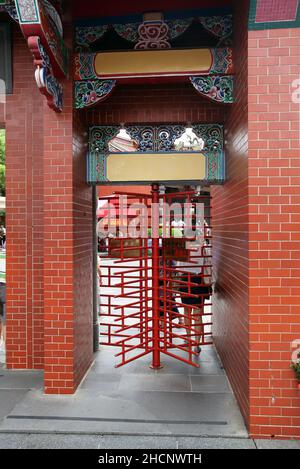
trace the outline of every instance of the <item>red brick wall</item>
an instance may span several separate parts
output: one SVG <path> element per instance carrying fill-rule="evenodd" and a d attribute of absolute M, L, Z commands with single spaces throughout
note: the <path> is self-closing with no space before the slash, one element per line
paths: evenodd
<path fill-rule="evenodd" d="M 251 279 L 249 301 L 250 327 L 250 430 L 252 435 L 264 437 L 300 437 L 300 396 L 293 371 L 289 369 L 292 350 L 291 342 L 300 338 L 300 242 L 300 196 L 299 105 L 292 102 L 292 81 L 299 78 L 300 70 L 300 29 L 276 29 L 249 33 L 249 169 L 250 275 Z"/>
<path fill-rule="evenodd" d="M 72 82 L 64 82 L 64 112 L 58 115 L 48 108 L 35 83 L 33 62 L 25 40 L 16 26 L 14 32 L 14 94 L 8 97 L 6 125 L 7 137 L 7 367 L 12 368 L 45 368 L 45 393 L 73 393 L 92 362 L 93 357 L 92 344 L 92 216 L 91 189 L 86 184 L 86 157 L 85 134 L 77 115 L 73 116 Z"/>
<path fill-rule="evenodd" d="M 72 80 L 63 82 L 64 90 L 64 111 L 60 114 L 55 113 L 44 104 L 44 160 L 45 182 L 44 198 L 45 220 L 45 378 L 45 393 L 68 394 L 74 392 L 88 369 L 93 359 L 92 333 L 92 211 L 91 188 L 86 185 L 86 151 L 84 130 L 77 115 L 73 111 Z"/>
<path fill-rule="evenodd" d="M 15 25 L 14 30 L 13 66 L 14 84 L 14 94 L 7 97 L 6 136 L 6 147 L 7 157 L 6 162 L 7 230 L 7 368 L 43 368 L 43 157 L 43 116 L 42 99 L 35 84 L 32 59 L 19 28 Z"/>
<path fill-rule="evenodd" d="M 93 268 L 93 262 L 92 223 L 93 219 L 92 206 L 92 189 L 86 183 L 86 171 L 87 137 L 86 128 L 82 125 L 80 117 L 76 111 L 74 115 L 73 134 L 73 206 L 74 214 L 73 234 L 74 240 L 73 251 L 74 267 L 73 265 L 74 299 L 73 313 L 74 315 L 74 342 L 75 346 L 74 355 L 74 360 L 76 364 L 75 371 L 75 387 L 79 384 L 87 370 L 87 366 L 90 365 L 93 355 L 93 318 L 92 314 L 93 308 Z"/>
<path fill-rule="evenodd" d="M 106 125 L 118 123 L 182 122 L 210 122 L 215 123 L 224 121 L 224 107 L 200 96 L 190 84 L 144 85 L 118 86 L 111 97 L 98 106 L 85 113 L 86 117 L 86 121 L 88 125 Z"/>
<path fill-rule="evenodd" d="M 239 8 L 239 13 L 235 16 L 234 61 L 236 74 L 235 79 L 235 102 L 229 109 L 225 126 L 226 130 L 226 182 L 223 187 L 212 187 L 213 254 L 214 273 L 216 278 L 216 291 L 213 308 L 213 328 L 214 340 L 245 419 L 247 422 L 249 413 L 249 384 L 248 375 L 249 371 L 248 328 L 248 163 L 247 156 L 248 146 L 247 123 L 248 119 L 247 100 L 247 2 L 244 2 L 244 8 Z"/>

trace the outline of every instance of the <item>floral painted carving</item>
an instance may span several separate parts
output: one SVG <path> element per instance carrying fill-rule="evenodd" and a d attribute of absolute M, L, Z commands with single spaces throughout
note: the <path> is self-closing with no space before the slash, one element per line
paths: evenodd
<path fill-rule="evenodd" d="M 96 80 L 94 81 L 81 81 L 75 82 L 75 105 L 76 109 L 80 109 L 91 106 L 104 100 L 110 95 L 116 84 L 116 80 Z"/>
<path fill-rule="evenodd" d="M 135 43 L 139 40 L 139 35 L 138 31 L 140 24 L 141 23 L 128 23 L 126 24 L 114 24 L 112 25 L 114 29 L 119 35 L 119 36 L 128 41 Z"/>
<path fill-rule="evenodd" d="M 185 126 L 179 124 L 177 125 L 163 125 L 155 126 L 157 125 L 141 126 L 142 125 L 134 126 L 125 126 L 126 130 L 132 139 L 138 143 L 138 151 L 144 152 L 149 151 L 172 151 L 174 147 L 174 141 L 178 138 L 183 134 L 185 130 Z"/>
<path fill-rule="evenodd" d="M 169 39 L 171 40 L 175 39 L 186 31 L 190 27 L 194 20 L 193 18 L 190 18 L 186 19 L 179 19 L 168 21 L 166 21 L 167 26 L 168 24 L 169 30 Z"/>
<path fill-rule="evenodd" d="M 234 103 L 233 90 L 233 76 L 199 76 L 197 77 L 190 77 L 191 82 L 197 91 L 201 94 L 215 101 L 222 103 Z"/>
<path fill-rule="evenodd" d="M 80 51 L 80 48 L 88 50 L 91 44 L 102 38 L 104 35 L 108 30 L 109 26 L 107 25 L 99 25 L 99 26 L 77 27 L 76 28 L 76 44 Z"/>
<path fill-rule="evenodd" d="M 206 30 L 215 36 L 221 39 L 224 39 L 232 36 L 233 30 L 233 20 L 232 15 L 228 15 L 224 16 L 217 16 L 199 17 L 199 21 Z"/>

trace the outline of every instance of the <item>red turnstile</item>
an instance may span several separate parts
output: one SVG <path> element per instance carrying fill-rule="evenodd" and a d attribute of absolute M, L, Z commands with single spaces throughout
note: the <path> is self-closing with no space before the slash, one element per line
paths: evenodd
<path fill-rule="evenodd" d="M 101 259 L 102 285 L 100 289 L 101 302 L 100 315 L 100 344 L 117 347 L 116 356 L 118 360 L 117 366 L 121 366 L 148 354 L 152 355 L 152 368 L 161 368 L 161 354 L 165 354 L 193 366 L 199 366 L 195 358 L 199 355 L 198 346 L 212 344 L 211 297 L 211 232 L 210 195 L 199 195 L 191 191 L 159 194 L 158 185 L 153 185 L 152 195 L 127 193 L 116 193 L 114 198 L 110 200 L 113 214 L 108 213 L 107 217 L 113 229 L 106 234 L 106 253 Z M 179 211 L 184 215 L 183 220 L 178 220 Z"/>

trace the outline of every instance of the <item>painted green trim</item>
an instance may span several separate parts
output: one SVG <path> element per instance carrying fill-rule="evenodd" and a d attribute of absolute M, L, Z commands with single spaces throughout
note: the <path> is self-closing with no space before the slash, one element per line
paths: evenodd
<path fill-rule="evenodd" d="M 256 16 L 257 4 L 257 0 L 250 0 L 250 6 L 248 26 L 248 30 L 265 30 L 272 29 L 295 28 L 300 28 L 300 5 L 298 4 L 297 16 L 295 20 L 289 21 L 281 21 L 261 22 L 257 23 L 255 22 Z"/>

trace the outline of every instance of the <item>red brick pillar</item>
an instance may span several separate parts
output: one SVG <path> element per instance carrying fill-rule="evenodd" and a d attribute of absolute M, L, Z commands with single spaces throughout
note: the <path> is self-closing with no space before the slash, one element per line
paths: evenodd
<path fill-rule="evenodd" d="M 43 368 L 43 101 L 35 83 L 33 61 L 19 28 L 15 25 L 13 37 L 14 42 L 13 53 L 13 95 L 7 96 L 6 117 L 6 164 L 7 262 L 7 367 L 18 369 Z"/>
<path fill-rule="evenodd" d="M 44 232 L 44 288 L 45 310 L 45 392 L 66 394 L 74 392 L 91 364 L 93 356 L 92 285 L 92 190 L 86 183 L 86 160 L 85 129 L 80 122 L 80 116 L 73 112 L 72 81 L 66 79 L 63 83 L 64 91 L 64 108 L 61 114 L 55 113 L 44 104 Z"/>
<path fill-rule="evenodd" d="M 45 393 L 73 393 L 91 364 L 93 355 L 92 302 L 92 190 L 86 183 L 86 127 L 82 125 L 80 115 L 73 112 L 73 79 L 64 81 L 64 110 L 60 115 L 49 109 L 35 82 L 33 58 L 19 29 L 16 25 L 14 31 L 13 65 L 14 69 L 13 95 L 8 97 L 6 122 L 7 138 L 7 362 L 8 368 L 45 369 Z"/>
<path fill-rule="evenodd" d="M 299 140 L 300 122 L 299 105 L 292 102 L 292 82 L 300 77 L 300 29 L 286 29 L 249 31 L 249 252 L 250 262 L 249 266 L 250 284 L 249 298 L 250 346 L 250 431 L 252 435 L 263 437 L 300 438 L 300 396 L 293 370 L 289 368 L 292 352 L 292 342 L 296 339 L 300 340 L 300 288 L 300 161 Z"/>

